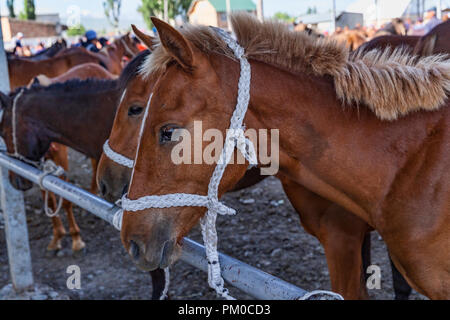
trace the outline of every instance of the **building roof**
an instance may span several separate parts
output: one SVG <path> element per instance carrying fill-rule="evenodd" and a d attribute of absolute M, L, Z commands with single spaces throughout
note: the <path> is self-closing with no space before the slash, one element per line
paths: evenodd
<path fill-rule="evenodd" d="M 230 0 L 230 4 L 232 12 L 233 11 L 256 11 L 256 4 L 251 0 Z M 217 12 L 226 12 L 226 0 L 206 0 L 210 2 Z M 196 2 L 200 1 L 198 0 L 192 2 L 190 7 L 191 8 L 187 11 L 190 12 Z"/>

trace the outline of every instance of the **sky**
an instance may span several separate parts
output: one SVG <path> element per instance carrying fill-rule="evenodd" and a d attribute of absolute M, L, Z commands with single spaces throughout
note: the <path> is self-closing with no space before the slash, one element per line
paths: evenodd
<path fill-rule="evenodd" d="M 104 19 L 104 13 L 102 4 L 104 0 L 35 0 L 37 13 L 59 13 L 64 22 L 69 15 L 68 10 L 74 5 L 80 8 L 83 20 L 90 18 L 90 21 L 96 19 Z M 264 0 L 264 16 L 271 17 L 275 13 L 279 11 L 288 13 L 292 16 L 297 16 L 306 12 L 308 7 L 316 6 L 319 12 L 326 12 L 330 10 L 332 5 L 332 0 Z M 136 11 L 142 0 L 122 0 L 122 7 L 121 18 L 123 23 L 134 23 L 139 26 L 143 26 L 143 20 L 141 14 Z M 343 10 L 355 0 L 336 0 L 337 10 Z M 0 9 L 2 14 L 7 14 L 6 4 L 6 0 L 0 0 Z M 16 13 L 20 12 L 23 8 L 23 0 L 16 0 Z M 426 0 L 428 6 L 435 5 L 436 0 Z"/>

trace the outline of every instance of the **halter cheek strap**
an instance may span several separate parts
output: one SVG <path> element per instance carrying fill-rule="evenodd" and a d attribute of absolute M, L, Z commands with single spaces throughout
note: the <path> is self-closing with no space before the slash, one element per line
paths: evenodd
<path fill-rule="evenodd" d="M 165 195 L 151 195 L 135 200 L 128 199 L 126 195 L 122 198 L 122 207 L 125 211 L 136 212 L 151 208 L 190 207 L 190 206 L 201 207 L 206 207 L 208 210 L 205 216 L 201 219 L 201 226 L 203 238 L 205 245 L 208 264 L 208 284 L 222 297 L 228 299 L 235 299 L 228 292 L 224 285 L 224 281 L 221 275 L 220 264 L 217 249 L 217 239 L 216 222 L 217 214 L 225 215 L 234 214 L 235 210 L 230 208 L 219 202 L 218 195 L 218 189 L 225 170 L 232 157 L 235 148 L 237 148 L 248 161 L 253 165 L 257 165 L 257 159 L 255 150 L 252 142 L 244 136 L 243 123 L 248 108 L 250 97 L 251 67 L 245 56 L 244 49 L 229 35 L 221 29 L 214 29 L 232 50 L 240 63 L 241 71 L 238 86 L 238 96 L 235 110 L 230 121 L 230 127 L 227 133 L 224 147 L 209 183 L 207 196 L 180 193 Z"/>

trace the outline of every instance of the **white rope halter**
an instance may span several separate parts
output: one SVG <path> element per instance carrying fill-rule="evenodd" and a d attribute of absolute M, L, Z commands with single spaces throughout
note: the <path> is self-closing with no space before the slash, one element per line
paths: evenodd
<path fill-rule="evenodd" d="M 226 215 L 230 215 L 235 214 L 235 210 L 230 208 L 219 202 L 218 195 L 218 189 L 225 170 L 232 156 L 236 147 L 251 164 L 256 165 L 257 161 L 255 150 L 252 142 L 244 136 L 243 123 L 248 107 L 250 96 L 251 67 L 245 56 L 245 51 L 232 37 L 225 32 L 219 29 L 215 29 L 222 38 L 232 50 L 237 58 L 240 62 L 241 72 L 238 85 L 238 96 L 235 110 L 230 121 L 230 127 L 227 133 L 225 143 L 217 165 L 214 171 L 209 184 L 207 196 L 181 193 L 165 195 L 154 195 L 146 196 L 136 200 L 129 200 L 125 194 L 122 200 L 122 208 L 126 211 L 136 212 L 151 208 L 163 208 L 193 206 L 209 208 L 206 214 L 201 220 L 201 226 L 203 238 L 205 244 L 208 263 L 208 283 L 221 297 L 228 299 L 235 299 L 229 295 L 228 291 L 224 286 L 224 281 L 221 275 L 220 264 L 217 249 L 217 239 L 216 222 L 217 214 Z"/>
<path fill-rule="evenodd" d="M 217 214 L 226 215 L 232 215 L 237 212 L 218 201 L 218 189 L 225 170 L 231 159 L 235 146 L 252 165 L 257 165 L 257 158 L 253 143 L 244 136 L 243 123 L 250 99 L 251 67 L 246 58 L 244 50 L 231 36 L 221 29 L 214 28 L 232 50 L 240 62 L 241 73 L 238 85 L 238 95 L 236 108 L 230 122 L 230 128 L 227 132 L 225 144 L 216 167 L 209 183 L 207 196 L 181 193 L 164 195 L 155 195 L 145 196 L 135 200 L 128 199 L 126 194 L 117 204 L 124 209 L 116 212 L 113 219 L 113 223 L 116 228 L 121 230 L 122 225 L 123 211 L 136 212 L 152 208 L 184 207 L 188 206 L 209 208 L 206 214 L 201 220 L 201 225 L 203 240 L 205 245 L 208 264 L 208 283 L 219 295 L 226 299 L 234 300 L 225 287 L 221 274 L 219 258 L 217 250 L 217 239 L 216 222 Z M 111 159 L 117 163 L 134 169 L 134 161 L 114 152 L 106 141 L 104 147 L 105 154 Z M 326 291 L 313 291 L 300 299 L 306 299 L 343 299 L 340 295 Z M 142 135 L 152 96 L 150 96 L 147 107 L 141 126 L 139 144 L 141 143 Z M 169 280 L 169 269 L 165 268 L 166 285 L 161 299 L 166 297 Z"/>
<path fill-rule="evenodd" d="M 109 140 L 108 140 L 104 143 L 103 147 L 103 151 L 105 155 L 113 161 L 120 165 L 130 168 L 134 168 L 134 160 L 132 160 L 118 153 L 113 150 L 112 149 L 109 144 Z"/>

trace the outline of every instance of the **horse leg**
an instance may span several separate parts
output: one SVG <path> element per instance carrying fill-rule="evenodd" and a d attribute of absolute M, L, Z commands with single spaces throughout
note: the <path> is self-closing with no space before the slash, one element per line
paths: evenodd
<path fill-rule="evenodd" d="M 69 230 L 72 240 L 72 248 L 73 252 L 78 252 L 85 248 L 85 244 L 82 240 L 80 234 L 80 230 L 75 220 L 73 212 L 73 204 L 70 202 L 64 199 L 62 205 L 62 207 L 66 212 L 68 218 Z M 48 155 L 55 163 L 63 168 L 67 172 L 69 168 L 68 155 L 68 149 L 66 146 L 54 143 L 50 149 Z M 64 180 L 69 180 L 65 177 L 60 177 Z"/>
<path fill-rule="evenodd" d="M 69 230 L 72 240 L 72 251 L 74 252 L 78 252 L 84 249 L 86 246 L 81 237 L 80 232 L 79 226 L 77 225 L 73 212 L 73 204 L 67 200 L 63 200 L 63 205 L 62 205 L 67 214 L 69 226 Z"/>
<path fill-rule="evenodd" d="M 448 224 L 444 223 L 434 230 L 427 231 L 422 227 L 421 234 L 403 227 L 407 224 L 405 222 L 402 229 L 396 227 L 392 232 L 381 233 L 389 249 L 393 262 L 410 286 L 431 299 L 443 299 L 448 300 L 450 297 L 450 253 L 448 249 L 448 228 Z"/>
<path fill-rule="evenodd" d="M 93 171 L 93 174 L 91 182 L 90 193 L 95 194 L 97 194 L 98 191 L 96 179 L 97 174 L 98 160 L 91 158 L 91 162 Z"/>
<path fill-rule="evenodd" d="M 395 296 L 395 300 L 408 300 L 409 297 L 412 291 L 411 287 L 403 277 L 394 264 L 390 256 L 389 257 L 392 273 L 392 278 Z"/>
<path fill-rule="evenodd" d="M 301 222 L 307 232 L 315 236 L 321 243 L 324 247 L 327 260 L 331 283 L 332 290 L 339 293 L 346 299 L 367 299 L 368 297 L 365 284 L 362 263 L 362 246 L 365 236 L 369 229 L 368 225 L 357 217 L 338 206 L 313 193 L 292 181 L 284 177 L 280 177 L 285 191 L 292 204 L 300 216 Z"/>
<path fill-rule="evenodd" d="M 150 274 L 150 275 L 152 279 L 152 289 L 153 287 L 152 296 L 151 300 L 160 300 L 160 299 L 163 294 L 165 288 L 166 282 L 165 274 L 164 269 L 157 269 L 148 273 Z"/>
<path fill-rule="evenodd" d="M 61 242 L 62 238 L 66 235 L 66 231 L 59 216 L 55 216 L 51 218 L 53 229 L 53 236 L 48 246 L 47 247 L 47 251 L 52 252 L 56 252 L 62 249 L 62 245 Z M 49 200 L 49 207 L 53 209 L 54 210 L 56 210 L 56 199 L 54 194 L 50 193 L 48 198 Z M 45 193 L 44 190 L 42 193 L 44 198 Z"/>

